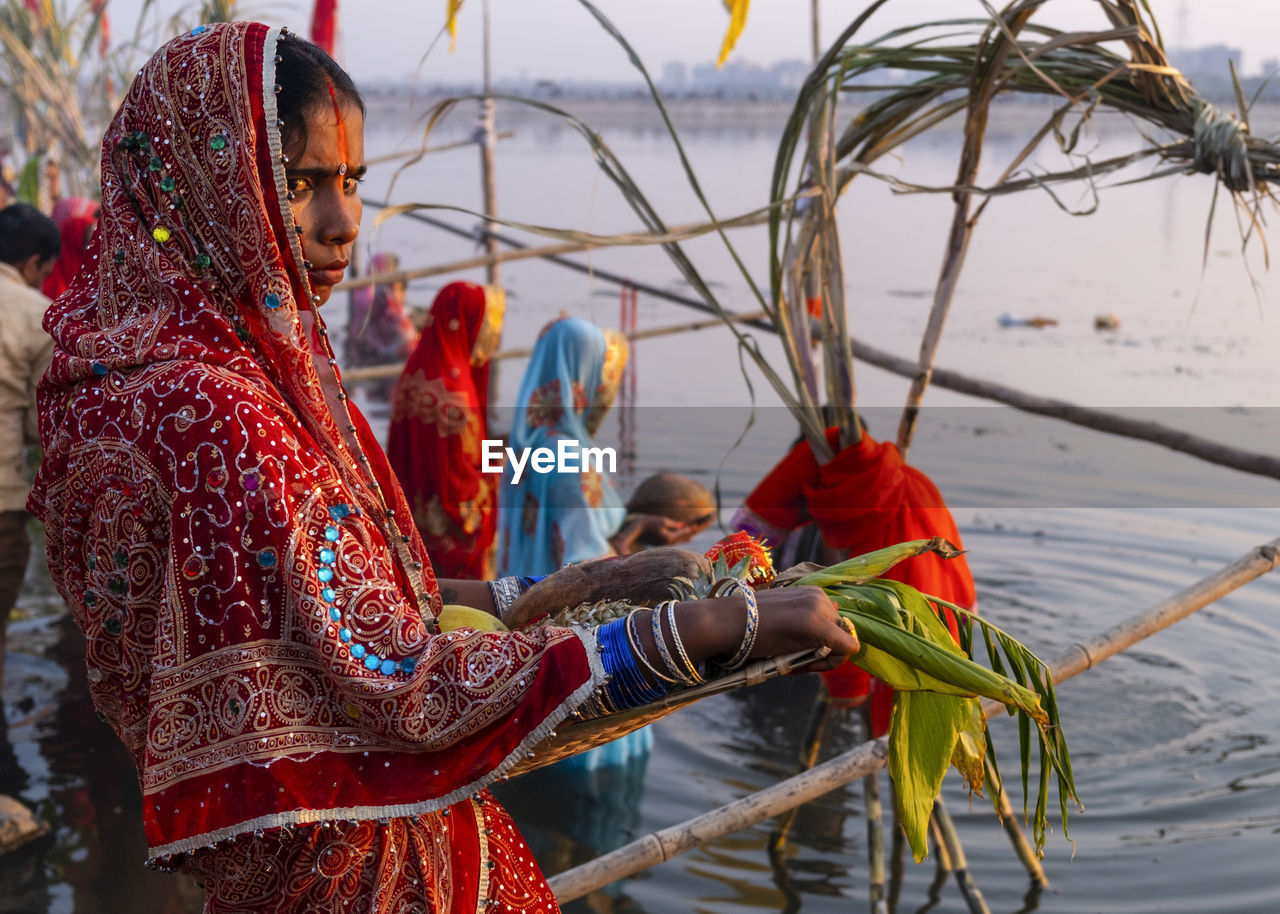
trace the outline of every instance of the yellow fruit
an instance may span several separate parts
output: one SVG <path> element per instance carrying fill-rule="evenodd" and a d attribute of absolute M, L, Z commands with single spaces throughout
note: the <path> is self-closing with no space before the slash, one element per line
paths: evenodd
<path fill-rule="evenodd" d="M 482 610 L 466 606 L 453 604 L 447 604 L 442 609 L 438 617 L 441 632 L 446 632 L 461 628 L 473 629 L 479 631 L 508 631 L 507 627 L 495 616 Z"/>

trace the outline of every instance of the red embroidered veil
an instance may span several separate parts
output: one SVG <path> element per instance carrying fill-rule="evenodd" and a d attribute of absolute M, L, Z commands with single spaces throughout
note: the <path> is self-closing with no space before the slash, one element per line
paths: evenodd
<path fill-rule="evenodd" d="M 435 633 L 436 583 L 406 503 L 367 424 L 346 398 L 321 318 L 314 310 L 285 188 L 274 88 L 278 31 L 257 23 L 204 26 L 163 46 L 139 73 L 102 143 L 102 212 L 85 268 L 45 318 L 57 349 L 38 391 L 44 460 L 28 506 L 46 525 L 50 573 L 87 637 L 89 678 L 96 706 L 137 759 L 150 855 L 160 863 L 268 828 L 268 843 L 308 822 L 396 828 L 399 817 L 441 816 L 499 776 L 604 680 L 595 647 L 564 628 L 525 633 Z M 431 834 L 472 870 L 451 872 L 484 893 L 491 866 L 483 816 Z"/>
<path fill-rule="evenodd" d="M 407 361 L 393 394 L 386 455 L 408 499 L 416 525 L 437 571 L 444 578 L 487 580 L 495 576 L 496 490 L 502 475 L 482 473 L 482 440 L 488 437 L 487 417 L 490 358 L 498 342 L 505 310 L 505 297 L 501 288 L 454 281 L 442 288 L 436 296 L 417 345 Z"/>

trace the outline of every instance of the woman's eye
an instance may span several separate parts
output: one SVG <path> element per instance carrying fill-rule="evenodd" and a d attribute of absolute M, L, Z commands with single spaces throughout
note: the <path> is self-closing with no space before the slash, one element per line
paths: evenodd
<path fill-rule="evenodd" d="M 311 190 L 312 186 L 310 179 L 301 177 L 291 178 L 286 176 L 286 187 L 289 193 L 297 195 Z"/>
<path fill-rule="evenodd" d="M 364 177 L 348 176 L 344 178 L 343 187 L 343 191 L 345 195 L 351 196 L 356 194 L 360 185 L 363 183 Z"/>

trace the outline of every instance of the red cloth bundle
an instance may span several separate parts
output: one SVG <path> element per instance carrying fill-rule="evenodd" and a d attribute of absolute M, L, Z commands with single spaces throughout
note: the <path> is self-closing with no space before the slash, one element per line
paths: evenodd
<path fill-rule="evenodd" d="M 877 442 L 864 432 L 861 440 L 839 452 L 831 461 L 819 467 L 807 440 L 796 445 L 747 498 L 747 507 L 768 523 L 786 531 L 815 521 L 828 545 L 855 556 L 901 542 L 939 536 L 962 548 L 958 529 L 938 489 L 925 474 L 905 464 L 895 444 Z M 977 600 L 972 575 L 964 556 L 948 559 L 930 553 L 902 562 L 884 575 L 969 609 Z M 852 663 L 821 675 L 835 700 L 851 700 L 871 693 L 872 732 L 878 736 L 888 730 L 893 691 Z M 947 612 L 944 617 L 954 637 L 957 633 L 955 620 Z M 828 430 L 827 437 L 833 448 L 836 443 L 836 429 Z"/>

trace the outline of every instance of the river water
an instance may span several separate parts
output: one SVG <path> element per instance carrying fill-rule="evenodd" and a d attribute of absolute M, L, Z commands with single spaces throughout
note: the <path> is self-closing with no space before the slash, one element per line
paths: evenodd
<path fill-rule="evenodd" d="M 944 790 L 975 880 L 994 912 L 1272 914 L 1280 908 L 1276 862 L 1280 822 L 1280 577 L 1256 581 L 1059 688 L 1059 703 L 1085 811 L 1071 815 L 1068 841 L 1055 819 L 1043 862 L 1052 888 L 1035 894 L 986 800 L 970 800 L 953 774 Z M 1280 341 L 1277 284 L 1261 263 L 1257 237 L 1244 258 L 1232 210 L 1222 202 L 1205 247 L 1211 180 L 1198 176 L 1103 190 L 1097 213 L 1072 217 L 1042 191 L 996 200 L 980 220 L 937 364 L 1002 384 L 1182 427 L 1265 454 L 1280 451 Z M 985 614 L 1047 658 L 1139 611 L 1280 534 L 1278 483 L 932 389 L 910 458 L 936 480 L 959 521 Z M 56 827 L 51 842 L 0 865 L 0 912 L 199 911 L 200 893 L 189 882 L 144 871 L 138 793 L 128 759 L 86 701 L 81 647 L 36 558 L 11 633 L 5 691 L 8 741 L 0 745 L 0 791 L 20 796 Z M 733 800 L 793 773 L 818 688 L 809 676 L 703 701 L 655 725 L 656 747 L 645 763 L 588 777 L 543 770 L 499 788 L 548 874 Z M 638 343 L 633 349 L 637 395 L 614 410 L 605 434 L 623 456 L 616 483 L 624 492 L 652 471 L 675 469 L 720 486 L 725 520 L 797 433 L 756 369 L 743 374 L 729 334 L 719 328 Z M 628 912 L 853 911 L 867 905 L 867 844 L 861 784 L 852 784 L 802 808 L 781 844 L 767 821 L 591 895 L 568 910 Z M 917 353 L 950 213 L 945 197 L 895 194 L 861 177 L 840 203 L 852 332 L 903 357 Z M 592 164 L 581 138 L 554 121 L 507 117 L 497 165 L 500 212 L 512 220 L 605 232 L 631 230 L 638 224 Z M 742 111 L 739 117 L 682 117 L 690 155 L 717 214 L 734 214 L 763 204 L 780 122 L 775 112 Z M 510 307 L 504 344 L 518 347 L 560 310 L 617 326 L 618 291 L 609 283 L 538 262 L 503 266 Z M 665 138 L 636 106 L 596 107 L 594 123 L 672 225 L 701 218 Z M 479 176 L 474 150 L 435 153 L 397 178 L 392 198 L 477 207 Z M 470 257 L 471 246 L 399 218 L 377 228 L 369 209 L 364 228 L 372 249 L 397 250 L 408 267 Z M 892 438 L 906 383 L 877 369 L 859 366 L 858 397 L 873 435 Z M 949 182 L 958 146 L 955 130 L 941 130 L 884 167 L 924 184 Z M 953 881 L 936 886 L 933 859 L 904 865 L 896 910 L 967 911 Z M 627 248 L 578 258 L 678 292 L 688 292 L 659 250 Z M 717 241 L 700 240 L 689 251 L 728 308 L 757 307 Z M 1036 112 L 1020 110 L 996 122 L 985 162 L 993 174 L 1017 151 Z M 370 113 L 370 155 L 416 143 L 410 118 L 378 109 Z M 849 748 L 862 738 L 856 714 L 836 711 L 828 721 L 821 757 Z M 1098 157 L 1135 143 L 1133 129 L 1119 121 L 1105 123 L 1083 147 Z M 748 229 L 733 235 L 755 279 L 766 278 L 764 232 Z M 690 320 L 690 311 L 641 296 L 641 327 Z M 1017 767 L 1016 731 L 1007 719 L 991 723 L 1006 777 Z M 510 405 L 523 365 L 507 361 L 498 373 L 498 405 Z M 408 299 L 422 306 L 448 277 L 412 283 Z M 385 166 L 370 175 L 368 195 L 385 196 L 392 176 Z M 385 406 L 366 390 L 359 395 L 375 424 L 385 426 Z M 1000 318 L 1050 317 L 1052 327 L 1003 326 Z M 1091 203 L 1077 187 L 1059 194 L 1068 208 Z M 434 140 L 458 139 L 470 126 L 462 117 Z M 1095 314 L 1117 316 L 1118 330 L 1095 331 Z M 761 350 L 780 368 L 777 345 L 762 337 Z M 340 337 L 343 304 L 335 300 L 330 318 Z"/>

